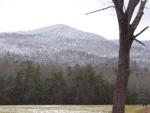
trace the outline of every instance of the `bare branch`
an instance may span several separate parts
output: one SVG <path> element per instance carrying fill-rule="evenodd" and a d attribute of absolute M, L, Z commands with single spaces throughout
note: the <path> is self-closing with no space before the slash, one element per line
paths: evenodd
<path fill-rule="evenodd" d="M 123 20 L 124 16 L 124 0 L 112 0 L 114 4 L 117 16 L 119 25 L 120 26 L 124 19 Z"/>
<path fill-rule="evenodd" d="M 126 13 L 128 16 L 128 22 L 130 23 L 133 13 L 137 5 L 140 1 L 141 0 L 129 0 L 128 6 L 126 12 Z"/>
<path fill-rule="evenodd" d="M 135 38 L 134 40 L 139 43 L 143 45 L 144 47 L 145 45 L 145 44 L 139 40 Z"/>
<path fill-rule="evenodd" d="M 135 30 L 140 22 L 141 19 L 144 13 L 143 11 L 145 7 L 147 0 L 141 0 L 141 3 L 137 14 L 134 20 L 133 21 L 132 25 L 133 29 L 134 30 Z"/>
<path fill-rule="evenodd" d="M 84 14 L 87 15 L 98 12 L 104 10 L 114 7 L 115 6 L 110 6 L 97 10 Z"/>
<path fill-rule="evenodd" d="M 134 36 L 136 38 L 137 37 L 149 28 L 149 26 L 146 27 L 139 32 L 139 33 Z"/>
<path fill-rule="evenodd" d="M 122 12 L 123 12 L 124 2 L 124 0 L 112 0 L 114 4 L 116 9 Z"/>

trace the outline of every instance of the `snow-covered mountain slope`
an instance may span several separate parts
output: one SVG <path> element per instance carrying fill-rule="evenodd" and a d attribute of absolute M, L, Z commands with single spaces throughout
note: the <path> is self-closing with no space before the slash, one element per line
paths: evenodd
<path fill-rule="evenodd" d="M 46 62 L 53 61 L 59 62 L 74 63 L 96 63 L 101 62 L 106 58 L 116 58 L 118 54 L 118 44 L 117 44 L 112 41 L 108 40 L 101 36 L 91 33 L 85 32 L 72 28 L 68 26 L 59 24 L 60 25 L 55 25 L 30 31 L 23 32 L 7 33 L 0 33 L 0 52 L 1 54 L 7 52 L 14 55 L 14 54 L 37 61 L 42 61 Z M 150 57 L 149 52 L 150 54 L 150 51 L 141 47 L 133 47 L 132 50 L 132 57 L 138 60 L 146 60 Z"/>

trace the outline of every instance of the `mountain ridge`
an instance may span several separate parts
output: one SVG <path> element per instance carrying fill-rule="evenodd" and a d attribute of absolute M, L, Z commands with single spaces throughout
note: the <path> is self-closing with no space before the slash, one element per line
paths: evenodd
<path fill-rule="evenodd" d="M 49 26 L 29 31 L 22 32 L 4 33 L 0 33 L 0 49 L 1 47 L 0 53 L 5 53 L 9 51 L 11 53 L 9 54 L 14 54 L 19 55 L 32 60 L 46 62 L 51 61 L 55 61 L 59 59 L 60 62 L 65 62 L 70 63 L 68 62 L 81 63 L 91 63 L 95 62 L 96 63 L 102 58 L 117 58 L 118 54 L 118 45 L 116 42 L 108 40 L 105 38 L 99 35 L 93 33 L 85 32 L 76 29 L 66 25 L 58 24 L 57 25 Z M 148 49 L 138 46 L 137 47 L 136 45 L 132 47 L 131 58 L 142 61 L 147 60 L 150 58 L 150 48 Z M 147 45 L 150 41 L 146 41 Z"/>

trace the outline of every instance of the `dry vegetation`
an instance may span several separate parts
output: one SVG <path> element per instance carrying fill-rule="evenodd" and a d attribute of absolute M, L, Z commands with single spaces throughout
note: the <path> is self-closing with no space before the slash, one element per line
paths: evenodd
<path fill-rule="evenodd" d="M 111 106 L 109 105 L 49 105 L 39 106 L 41 105 L 33 106 L 31 105 L 27 106 L 23 106 L 20 105 L 16 106 L 0 106 L 0 113 L 109 113 L 111 110 Z M 145 113 L 146 110 L 148 110 L 148 108 L 146 109 L 144 108 L 140 105 L 129 105 L 127 106 L 126 107 L 126 112 L 124 113 L 143 113 L 141 112 Z"/>

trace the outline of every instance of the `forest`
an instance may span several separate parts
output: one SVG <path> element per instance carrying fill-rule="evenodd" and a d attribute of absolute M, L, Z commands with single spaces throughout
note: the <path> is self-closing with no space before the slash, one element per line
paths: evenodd
<path fill-rule="evenodd" d="M 42 104 L 40 105 L 49 104 L 72 104 L 79 105 L 84 104 L 82 105 L 93 104 L 112 104 L 113 96 L 114 82 L 116 74 L 116 69 L 107 67 L 107 64 L 102 66 L 101 64 L 97 65 L 88 64 L 86 65 L 78 65 L 80 64 L 72 65 L 64 65 L 55 63 L 47 64 L 38 63 L 27 60 L 18 62 L 14 62 L 14 60 L 11 56 L 7 55 L 0 58 L 0 105 L 21 105 Z M 139 68 L 136 62 L 135 62 L 132 69 L 131 77 L 129 83 L 127 97 L 127 104 L 142 104 L 143 102 L 150 103 L 150 96 L 149 85 L 147 85 L 150 79 L 149 75 L 150 71 L 145 68 Z"/>

